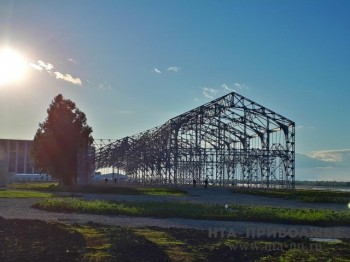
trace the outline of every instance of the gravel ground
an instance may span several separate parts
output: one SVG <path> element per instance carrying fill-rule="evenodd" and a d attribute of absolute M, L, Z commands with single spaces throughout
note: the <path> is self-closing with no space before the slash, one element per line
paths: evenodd
<path fill-rule="evenodd" d="M 34 203 L 38 202 L 43 199 L 31 198 L 0 198 L 0 216 L 7 219 L 37 219 L 47 221 L 59 221 L 67 223 L 77 223 L 84 224 L 91 222 L 103 224 L 129 227 L 156 226 L 166 228 L 174 227 L 179 228 L 189 228 L 207 230 L 215 228 L 219 228 L 234 229 L 235 233 L 242 234 L 246 232 L 248 228 L 258 229 L 270 227 L 276 228 L 291 227 L 298 229 L 306 228 L 309 230 L 313 228 L 317 230 L 324 229 L 320 227 L 293 225 L 287 225 L 253 222 L 241 222 L 221 221 L 201 220 L 174 218 L 167 218 L 163 219 L 144 217 L 111 216 L 103 215 L 84 214 L 70 213 L 71 214 L 49 212 L 38 210 L 31 207 Z M 332 204 L 302 203 L 294 201 L 240 194 L 231 194 L 227 190 L 211 188 L 206 190 L 202 188 L 197 188 L 193 189 L 189 189 L 189 195 L 185 196 L 164 196 L 126 195 L 83 194 L 81 197 L 85 199 L 101 199 L 123 201 L 187 201 L 199 203 L 232 203 L 262 205 L 297 208 L 303 207 L 312 208 L 330 208 L 336 210 L 344 210 L 348 209 L 347 205 Z M 341 233 L 342 237 L 349 238 L 350 234 L 350 227 L 330 227 L 330 229 Z"/>

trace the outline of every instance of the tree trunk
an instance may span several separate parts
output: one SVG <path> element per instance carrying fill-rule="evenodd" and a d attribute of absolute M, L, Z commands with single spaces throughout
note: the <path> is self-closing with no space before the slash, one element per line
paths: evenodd
<path fill-rule="evenodd" d="M 72 176 L 68 174 L 66 176 L 65 174 L 62 178 L 63 185 L 67 185 L 71 186 L 69 185 L 74 185 L 74 180 Z"/>

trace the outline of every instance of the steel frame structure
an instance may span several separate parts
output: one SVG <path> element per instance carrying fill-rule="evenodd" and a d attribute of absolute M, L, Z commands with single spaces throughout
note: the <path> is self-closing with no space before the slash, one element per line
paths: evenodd
<path fill-rule="evenodd" d="M 111 167 L 124 172 L 130 180 L 142 183 L 169 184 L 191 184 L 194 178 L 200 185 L 207 177 L 210 183 L 219 186 L 226 186 L 230 185 L 246 187 L 269 188 L 273 187 L 291 189 L 295 189 L 295 123 L 283 116 L 236 93 L 228 94 L 169 120 L 165 124 L 137 134 L 123 138 L 107 144 L 97 145 L 92 162 L 95 169 Z"/>

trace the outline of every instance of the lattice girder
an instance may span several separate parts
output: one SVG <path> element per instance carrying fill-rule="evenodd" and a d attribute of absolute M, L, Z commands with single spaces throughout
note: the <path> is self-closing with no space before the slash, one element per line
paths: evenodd
<path fill-rule="evenodd" d="M 107 167 L 117 167 L 135 180 L 145 183 L 153 182 L 171 184 L 183 184 L 192 183 L 192 178 L 201 183 L 207 177 L 213 184 L 222 185 L 231 185 L 253 187 L 271 187 L 294 188 L 295 184 L 295 123 L 279 114 L 248 99 L 238 94 L 233 92 L 171 119 L 164 124 L 160 126 L 135 135 L 118 140 L 97 150 L 94 160 L 95 164 L 98 168 Z"/>

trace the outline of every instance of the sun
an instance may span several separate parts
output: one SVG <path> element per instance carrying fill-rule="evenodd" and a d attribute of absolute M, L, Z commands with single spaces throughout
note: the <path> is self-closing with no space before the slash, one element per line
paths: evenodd
<path fill-rule="evenodd" d="M 28 68 L 28 64 L 25 59 L 23 55 L 22 55 L 18 52 L 10 48 L 6 47 L 2 48 L 0 48 L 0 86 L 3 86 L 8 84 L 20 82 L 24 77 L 27 69 Z"/>

